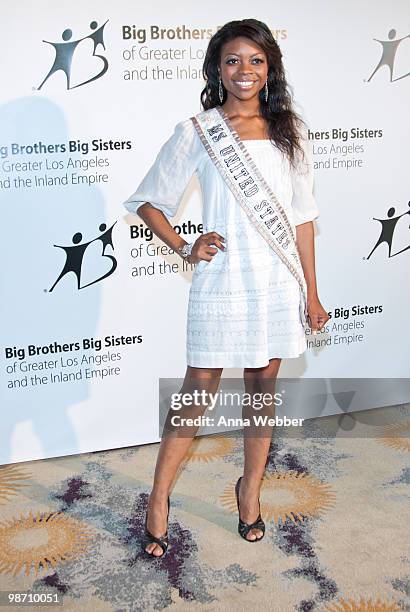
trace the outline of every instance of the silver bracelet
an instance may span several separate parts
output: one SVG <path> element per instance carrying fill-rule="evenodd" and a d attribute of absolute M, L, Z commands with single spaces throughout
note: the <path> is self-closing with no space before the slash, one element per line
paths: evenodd
<path fill-rule="evenodd" d="M 183 259 L 187 259 L 189 256 L 191 254 L 194 243 L 190 243 L 183 245 L 184 246 L 178 248 L 178 251 L 181 256 Z"/>

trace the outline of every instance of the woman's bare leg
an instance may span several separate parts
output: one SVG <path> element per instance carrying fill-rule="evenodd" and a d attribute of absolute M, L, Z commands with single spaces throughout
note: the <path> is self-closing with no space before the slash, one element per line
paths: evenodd
<path fill-rule="evenodd" d="M 241 482 L 239 494 L 239 501 L 241 509 L 241 519 L 249 524 L 255 521 L 259 511 L 258 500 L 260 493 L 261 482 L 264 472 L 272 435 L 272 427 L 265 426 L 256 430 L 244 428 L 244 474 Z M 274 396 L 276 380 L 281 361 L 280 357 L 270 360 L 268 366 L 261 368 L 244 368 L 245 392 L 250 394 L 255 393 L 268 393 Z M 245 418 L 259 412 L 274 417 L 276 412 L 273 405 L 264 410 L 256 411 L 251 409 L 242 411 Z M 250 529 L 246 539 L 253 540 L 262 536 L 262 531 L 258 529 Z"/>
<path fill-rule="evenodd" d="M 177 437 L 167 434 L 162 437 L 157 458 L 152 491 L 149 496 L 147 525 L 148 529 L 154 536 L 159 537 L 165 533 L 167 526 L 167 501 L 176 473 L 196 434 L 198 426 L 180 428 Z M 182 388 L 179 393 L 190 393 L 196 389 L 205 390 L 209 393 L 216 393 L 219 386 L 222 368 L 195 368 L 188 366 Z M 206 404 L 201 406 L 191 407 L 184 416 L 195 417 L 203 414 L 207 408 Z M 162 548 L 155 543 L 151 543 L 146 546 L 145 550 L 152 553 L 156 556 L 161 556 L 163 552 Z M 182 416 L 183 410 L 177 412 Z"/>

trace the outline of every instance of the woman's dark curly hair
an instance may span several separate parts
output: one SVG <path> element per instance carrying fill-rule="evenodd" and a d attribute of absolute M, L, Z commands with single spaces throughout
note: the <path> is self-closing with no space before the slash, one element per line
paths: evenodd
<path fill-rule="evenodd" d="M 292 98 L 285 77 L 285 72 L 282 60 L 282 53 L 271 32 L 265 23 L 254 19 L 246 19 L 228 22 L 211 37 L 203 64 L 203 76 L 206 82 L 205 88 L 202 90 L 200 98 L 203 109 L 207 110 L 221 105 L 219 97 L 219 77 L 218 70 L 221 60 L 221 51 L 224 44 L 238 37 L 246 37 L 258 45 L 266 53 L 268 64 L 268 87 L 269 93 L 267 102 L 264 96 L 264 88 L 260 91 L 259 96 L 261 115 L 267 121 L 269 137 L 280 150 L 285 154 L 292 165 L 296 165 L 297 151 L 303 155 L 303 150 L 299 142 L 300 134 L 299 130 L 305 126 L 303 119 L 294 110 L 292 106 Z M 226 101 L 227 93 L 225 87 L 223 87 L 224 96 L 222 104 Z"/>

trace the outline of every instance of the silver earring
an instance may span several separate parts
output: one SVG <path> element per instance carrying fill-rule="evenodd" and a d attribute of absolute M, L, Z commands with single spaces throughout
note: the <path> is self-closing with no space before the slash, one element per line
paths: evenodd
<path fill-rule="evenodd" d="M 224 95 L 223 91 L 221 78 L 219 76 L 219 99 L 221 104 L 222 104 Z"/>
<path fill-rule="evenodd" d="M 265 86 L 264 90 L 265 88 L 264 97 L 266 103 L 268 100 L 269 91 L 268 88 L 268 84 L 266 80 L 265 85 Z"/>

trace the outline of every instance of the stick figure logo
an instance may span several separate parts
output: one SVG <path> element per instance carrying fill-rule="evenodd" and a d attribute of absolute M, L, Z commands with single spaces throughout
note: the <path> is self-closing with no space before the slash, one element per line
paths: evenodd
<path fill-rule="evenodd" d="M 381 223 L 381 233 L 374 247 L 366 259 L 369 259 L 373 253 L 381 244 L 386 243 L 388 248 L 388 258 L 396 256 L 410 249 L 410 244 L 395 253 L 391 254 L 394 233 L 397 224 L 399 220 L 406 215 L 410 215 L 410 210 L 404 212 L 398 215 L 394 216 L 396 211 L 395 207 L 390 207 L 387 213 L 387 218 L 384 219 L 372 218 Z M 410 207 L 410 200 L 407 205 Z"/>
<path fill-rule="evenodd" d="M 103 280 L 112 274 L 117 267 L 117 259 L 112 255 L 105 253 L 106 248 L 109 244 L 114 251 L 112 236 L 112 230 L 117 221 L 108 229 L 105 223 L 100 224 L 99 229 L 103 233 L 87 243 L 80 244 L 83 237 L 80 232 L 73 235 L 72 240 L 74 246 L 70 246 L 52 245 L 64 250 L 66 254 L 66 260 L 63 269 L 55 282 L 49 291 L 52 292 L 57 284 L 64 276 L 70 272 L 74 273 L 77 279 L 77 286 L 78 290 L 82 289 Z M 103 246 L 101 256 L 108 258 L 112 261 L 112 266 L 106 273 L 88 284 L 81 285 L 81 274 L 84 255 L 89 245 L 100 240 Z"/>
<path fill-rule="evenodd" d="M 372 39 L 382 45 L 382 54 L 378 64 L 373 71 L 369 78 L 364 82 L 369 82 L 380 68 L 385 65 L 389 68 L 390 76 L 390 82 L 397 81 L 409 76 L 410 72 L 393 79 L 394 62 L 395 62 L 396 53 L 401 42 L 410 36 L 409 34 L 399 39 L 395 39 L 396 35 L 396 29 L 391 29 L 388 33 L 388 40 L 381 40 L 374 38 Z"/>
<path fill-rule="evenodd" d="M 67 90 L 76 88 L 96 80 L 104 75 L 108 69 L 108 62 L 105 56 L 96 53 L 98 45 L 101 45 L 105 52 L 104 33 L 104 28 L 108 20 L 104 24 L 99 27 L 97 21 L 92 21 L 89 27 L 93 32 L 81 38 L 75 40 L 71 40 L 73 34 L 72 30 L 68 28 L 63 31 L 62 36 L 63 42 L 42 41 L 49 44 L 54 48 L 55 54 L 54 62 L 46 76 L 38 88 L 39 91 L 48 79 L 59 70 L 63 71 L 66 77 L 67 86 Z M 103 66 L 99 73 L 84 81 L 73 86 L 70 85 L 72 64 L 74 53 L 79 44 L 90 38 L 93 42 L 93 51 L 92 56 L 102 59 Z"/>

